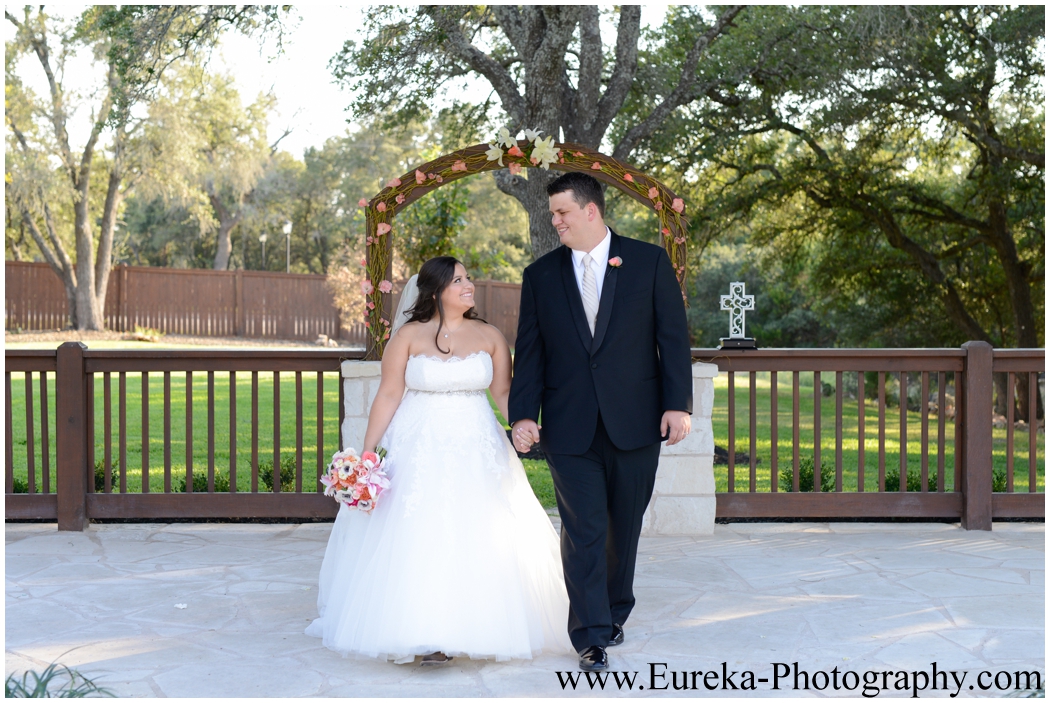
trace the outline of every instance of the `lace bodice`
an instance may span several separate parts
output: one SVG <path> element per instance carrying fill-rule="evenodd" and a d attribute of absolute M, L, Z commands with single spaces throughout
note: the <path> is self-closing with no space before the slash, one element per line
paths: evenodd
<path fill-rule="evenodd" d="M 410 356 L 405 371 L 405 383 L 409 390 L 432 393 L 483 392 L 492 382 L 492 361 L 488 352 L 480 351 L 461 358 L 455 357 L 445 360 L 438 357 L 422 355 Z"/>

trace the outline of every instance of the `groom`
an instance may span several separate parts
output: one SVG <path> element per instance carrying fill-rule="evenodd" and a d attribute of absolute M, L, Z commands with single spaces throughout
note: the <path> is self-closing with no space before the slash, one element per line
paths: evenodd
<path fill-rule="evenodd" d="M 596 178 L 572 171 L 553 181 L 547 188 L 553 224 L 563 245 L 539 259 L 524 270 L 509 412 L 516 449 L 523 452 L 539 441 L 548 458 L 562 522 L 561 552 L 570 605 L 568 628 L 583 671 L 600 671 L 609 668 L 605 648 L 624 642 L 623 627 L 635 603 L 632 586 L 642 518 L 653 490 L 662 439 L 675 445 L 689 433 L 692 404 L 691 354 L 682 295 L 667 253 L 657 246 L 616 235 L 604 223 L 605 198 Z"/>

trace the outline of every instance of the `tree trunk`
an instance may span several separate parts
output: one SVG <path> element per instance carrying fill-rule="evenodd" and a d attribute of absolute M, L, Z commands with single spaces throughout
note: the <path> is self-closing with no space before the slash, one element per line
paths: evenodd
<path fill-rule="evenodd" d="M 238 225 L 242 218 L 244 210 L 243 200 L 235 213 L 231 213 L 222 202 L 217 193 L 209 192 L 209 199 L 219 222 L 219 227 L 217 237 L 217 249 L 213 264 L 213 270 L 227 270 L 232 252 L 232 230 Z"/>
<path fill-rule="evenodd" d="M 538 258 L 560 246 L 560 240 L 551 222 L 551 216 L 548 196 L 546 192 L 546 186 L 560 174 L 556 172 L 546 172 L 539 169 L 530 169 L 527 184 L 524 189 L 524 198 L 519 200 L 528 213 L 530 241 L 534 260 Z"/>
<path fill-rule="evenodd" d="M 90 179 L 85 178 L 79 192 L 79 198 L 75 204 L 74 213 L 77 260 L 75 266 L 77 276 L 75 298 L 75 329 L 82 331 L 86 330 L 99 331 L 105 329 L 101 310 L 95 292 L 94 246 L 90 223 L 90 214 L 88 208 L 88 195 L 86 185 Z"/>
<path fill-rule="evenodd" d="M 228 220 L 220 223 L 218 234 L 218 244 L 213 266 L 213 270 L 225 270 L 228 268 L 232 250 L 232 243 L 231 232 L 237 222 L 233 220 Z"/>
<path fill-rule="evenodd" d="M 993 382 L 995 390 L 995 398 L 993 412 L 998 415 L 1007 416 L 1007 400 L 1008 374 L 1001 372 L 993 373 Z"/>
<path fill-rule="evenodd" d="M 993 195 L 989 203 L 989 223 L 991 231 L 990 238 L 1004 272 L 1013 316 L 1015 345 L 1020 348 L 1039 348 L 1036 323 L 1028 280 L 1028 267 L 1020 260 L 1010 229 L 1007 209 L 1001 198 Z M 1017 418 L 1030 423 L 1028 383 L 1017 384 Z M 989 159 L 993 174 L 999 174 L 1003 168 L 1000 158 L 991 155 Z"/>

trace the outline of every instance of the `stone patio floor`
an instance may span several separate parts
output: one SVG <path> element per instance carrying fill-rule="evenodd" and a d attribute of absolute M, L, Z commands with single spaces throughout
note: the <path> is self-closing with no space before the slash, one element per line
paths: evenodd
<path fill-rule="evenodd" d="M 77 669 L 120 696 L 424 696 L 490 697 L 726 695 L 861 696 L 861 689 L 793 690 L 790 674 L 772 691 L 774 663 L 798 663 L 816 686 L 823 681 L 817 672 L 930 671 L 932 661 L 941 670 L 968 671 L 961 696 L 1003 697 L 1008 691 L 971 689 L 980 671 L 1044 671 L 1044 524 L 996 522 L 992 532 L 968 532 L 946 524 L 815 523 L 717 525 L 714 536 L 643 538 L 636 576 L 637 607 L 626 626 L 626 643 L 609 651 L 613 671 L 640 672 L 632 690 L 618 689 L 611 678 L 602 691 L 581 680 L 576 691 L 562 689 L 556 671 L 576 672 L 575 657 L 562 655 L 502 663 L 460 660 L 435 668 L 345 659 L 302 632 L 316 613 L 316 581 L 331 524 L 95 524 L 83 533 L 58 532 L 54 524 L 6 524 L 6 674 L 41 668 L 55 661 Z M 716 671 L 717 689 L 686 690 L 673 690 L 671 672 Z M 722 665 L 769 680 L 754 691 L 722 690 Z M 957 689 L 948 675 L 949 690 L 922 691 L 921 696 L 946 696 Z M 911 696 L 911 689 L 882 691 L 879 696 Z"/>

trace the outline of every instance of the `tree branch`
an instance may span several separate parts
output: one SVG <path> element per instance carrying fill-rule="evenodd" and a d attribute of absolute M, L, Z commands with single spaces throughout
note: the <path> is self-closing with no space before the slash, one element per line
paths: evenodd
<path fill-rule="evenodd" d="M 458 21 L 443 7 L 432 7 L 425 10 L 447 37 L 447 49 L 454 54 L 487 79 L 499 95 L 505 111 L 510 115 L 517 128 L 525 121 L 525 104 L 516 84 L 508 71 L 490 56 L 471 44 L 461 31 Z"/>
<path fill-rule="evenodd" d="M 593 121 L 594 110 L 600 98 L 600 94 L 603 61 L 599 8 L 594 5 L 582 6 L 579 24 L 580 28 L 580 50 L 577 86 L 572 104 L 576 119 L 586 114 L 584 132 L 589 132 L 589 123 Z M 582 135 L 573 134 L 568 140 L 577 142 Z"/>
<path fill-rule="evenodd" d="M 44 71 L 48 81 L 52 102 L 52 112 L 50 116 L 58 147 L 60 157 L 72 180 L 76 183 L 77 177 L 76 166 L 69 143 L 68 132 L 66 128 L 66 117 L 62 93 L 50 63 L 50 50 L 47 44 L 46 36 L 37 36 L 27 25 L 20 22 L 10 13 L 5 10 L 5 17 L 16 26 L 18 30 L 25 38 L 33 49 Z"/>
<path fill-rule="evenodd" d="M 745 6 L 737 4 L 727 9 L 706 32 L 698 36 L 683 62 L 683 70 L 676 87 L 650 114 L 647 118 L 628 131 L 621 141 L 616 147 L 613 154 L 614 158 L 625 160 L 641 140 L 649 136 L 663 123 L 673 110 L 689 101 L 693 90 L 699 59 L 713 41 L 718 38 Z"/>
<path fill-rule="evenodd" d="M 596 148 L 602 136 L 623 105 L 634 81 L 637 68 L 638 50 L 638 40 L 640 32 L 640 6 L 634 5 L 622 6 L 618 28 L 615 61 L 609 82 L 604 93 L 594 108 L 592 117 L 584 119 L 583 130 L 586 135 L 582 142 Z"/>
<path fill-rule="evenodd" d="M 501 169 L 492 172 L 496 184 L 499 190 L 504 193 L 512 196 L 524 205 L 526 200 L 526 183 L 524 177 L 511 175 L 509 169 Z"/>

